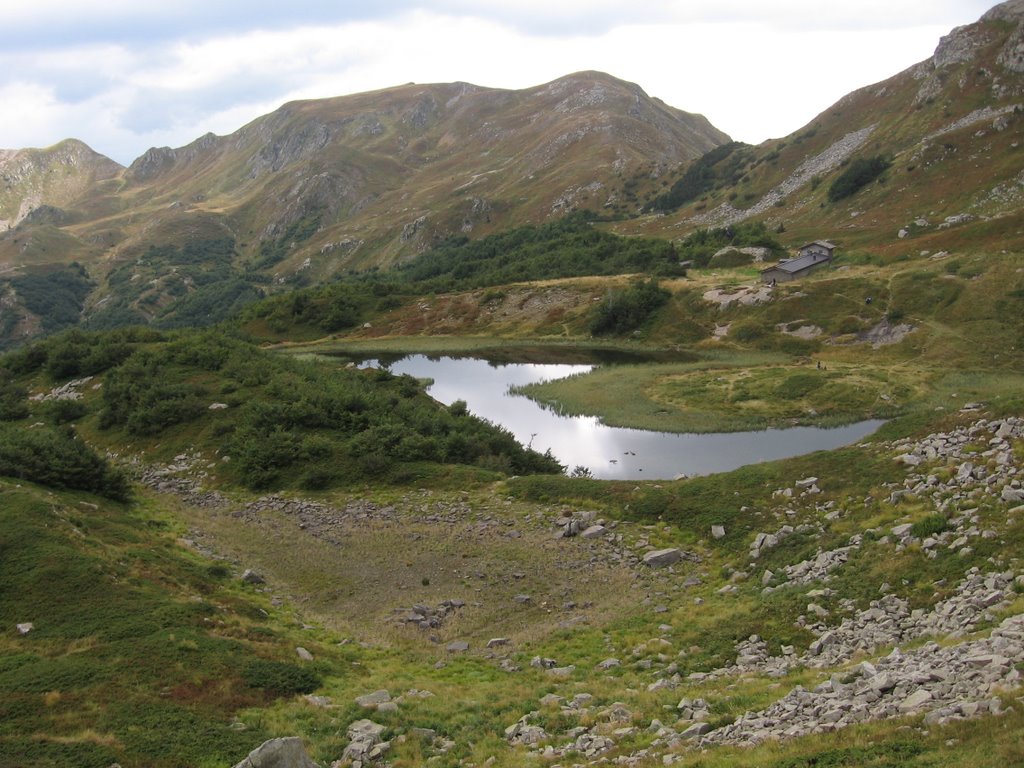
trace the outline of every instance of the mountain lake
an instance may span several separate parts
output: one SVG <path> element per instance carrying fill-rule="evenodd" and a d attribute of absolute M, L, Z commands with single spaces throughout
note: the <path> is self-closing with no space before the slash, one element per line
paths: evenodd
<path fill-rule="evenodd" d="M 884 421 L 875 418 L 834 428 L 804 427 L 725 433 L 672 433 L 606 426 L 595 417 L 562 416 L 524 396 L 511 393 L 509 388 L 588 372 L 596 366 L 592 363 L 532 363 L 495 361 L 475 357 L 412 355 L 351 360 L 361 367 L 383 367 L 393 373 L 431 381 L 426 393 L 446 406 L 463 399 L 472 413 L 510 431 L 521 443 L 541 452 L 549 450 L 566 468 L 586 467 L 593 477 L 602 479 L 663 480 L 728 471 L 748 464 L 780 459 L 853 444 L 876 430 Z M 614 364 L 615 360 L 604 359 L 598 362 Z"/>

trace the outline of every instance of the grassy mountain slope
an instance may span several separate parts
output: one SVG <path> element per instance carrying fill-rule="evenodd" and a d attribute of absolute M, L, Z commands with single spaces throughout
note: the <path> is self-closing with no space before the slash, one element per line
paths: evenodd
<path fill-rule="evenodd" d="M 1024 522 L 985 482 L 965 479 L 964 497 L 940 496 L 949 506 L 938 514 L 927 491 L 893 495 L 926 469 L 946 484 L 959 475 L 940 455 L 918 470 L 893 460 L 909 443 L 889 442 L 907 436 L 933 446 L 932 432 L 954 433 L 982 416 L 975 412 L 923 410 L 889 424 L 880 436 L 848 449 L 744 468 L 727 474 L 672 482 L 598 482 L 555 475 L 508 478 L 481 468 L 393 475 L 389 483 L 359 478 L 310 497 L 310 491 L 257 496 L 223 457 L 244 411 L 266 393 L 297 416 L 303 403 L 331 394 L 323 378 L 306 391 L 291 376 L 305 367 L 273 362 L 236 341 L 211 334 L 165 338 L 121 332 L 61 344 L 65 336 L 5 358 L 4 416 L 23 434 L 36 422 L 73 422 L 79 435 L 108 449 L 139 478 L 128 502 L 33 485 L 16 476 L 0 481 L 4 635 L 0 640 L 0 757 L 13 764 L 232 765 L 270 736 L 299 735 L 322 766 L 342 757 L 348 724 L 367 717 L 384 726 L 395 766 L 492 762 L 500 767 L 533 764 L 547 745 L 580 764 L 621 757 L 642 768 L 662 764 L 785 767 L 821 765 L 999 766 L 1020 761 L 1018 687 L 978 694 L 1014 711 L 946 723 L 921 722 L 921 712 L 749 748 L 694 748 L 680 733 L 694 724 L 679 700 L 705 700 L 707 726 L 716 730 L 793 692 L 819 693 L 860 678 L 862 660 L 881 665 L 888 645 L 826 668 L 797 666 L 781 674 L 730 670 L 751 634 L 765 638 L 766 652 L 805 654 L 822 630 L 888 594 L 925 613 L 956 596 L 968 569 L 1018 574 Z M 824 580 L 782 582 L 787 567 L 848 546 L 859 542 Z M 965 638 L 979 642 L 1003 617 L 1021 612 L 1021 594 L 1011 585 Z M 81 401 L 26 400 L 95 367 L 98 378 L 76 385 Z M 663 570 L 640 565 L 642 553 L 679 546 L 697 557 Z M 510 743 L 505 731 L 522 718 L 544 730 L 538 747 Z M 983 389 L 989 419 L 1020 413 L 1019 385 L 1013 400 Z M 757 534 L 790 525 L 794 534 L 752 558 L 748 549 Z M 553 538 L 570 520 L 607 526 L 600 537 Z M 990 445 L 987 430 L 962 443 L 972 465 L 995 469 L 980 453 Z M 355 698 L 383 688 L 398 702 L 390 711 L 361 708 Z M 405 618 L 447 602 L 461 603 L 424 630 Z M 323 451 L 342 429 L 323 430 L 324 410 L 307 436 Z M 286 468 L 274 487 L 287 487 L 317 460 L 312 455 Z M 150 355 L 163 367 L 147 376 L 118 376 Z M 102 427 L 103 414 L 118 404 L 131 406 L 127 420 Z M 890 530 L 905 523 L 918 539 L 896 547 Z M 256 568 L 268 584 L 250 585 L 237 579 L 245 568 Z M 1013 437 L 1005 450 L 1016 471 L 1021 441 Z M 219 394 L 230 407 L 209 411 L 206 395 Z M 901 645 L 903 655 L 933 648 L 914 640 Z M 976 393 L 968 388 L 943 401 L 957 406 Z M 279 431 L 263 441 L 264 448 L 288 442 Z M 977 388 L 983 377 L 970 371 L 960 383 Z M 690 676 L 726 668 L 717 680 Z M 927 535 L 942 537 L 941 547 L 921 544 Z M 817 477 L 814 494 L 796 481 Z M 35 625 L 26 635 L 13 628 L 24 621 Z M 394 380 L 373 382 L 390 394 Z M 952 546 L 962 531 L 970 547 Z M 185 412 L 191 421 L 158 418 Z M 188 409 L 190 391 L 201 407 Z"/>
<path fill-rule="evenodd" d="M 285 622 L 267 612 L 269 601 L 230 577 L 231 569 L 187 551 L 175 541 L 181 525 L 155 504 L 138 500 L 130 507 L 90 495 L 47 491 L 31 484 L 0 482 L 2 504 L 0 615 L 7 630 L 0 641 L 0 720 L 0 762 L 10 766 L 99 765 L 111 764 L 164 766 L 232 764 L 256 735 L 229 728 L 240 710 L 294 695 L 295 688 L 316 687 L 318 674 L 293 662 Z M 15 624 L 33 624 L 24 635 L 13 630 Z"/>
<path fill-rule="evenodd" d="M 580 208 L 616 213 L 629 211 L 636 193 L 626 183 L 639 172 L 655 176 L 691 160 L 728 139 L 701 116 L 684 113 L 647 96 L 639 87 L 597 72 L 582 72 L 522 92 L 488 89 L 466 84 L 411 85 L 332 99 L 291 103 L 225 137 L 207 135 L 182 148 L 153 148 L 124 170 L 96 159 L 97 170 L 63 182 L 70 150 L 9 152 L 4 163 L 14 169 L 17 158 L 32 157 L 33 179 L 8 185 L 0 210 L 16 226 L 0 238 L 0 278 L 78 261 L 86 267 L 95 285 L 79 314 L 99 327 L 136 322 L 190 324 L 220 319 L 216 311 L 254 298 L 257 292 L 319 282 L 353 269 L 387 265 L 411 258 L 450 236 L 487 234 L 527 222 L 539 223 Z M 9 288 L 5 301 L 21 318 L 7 336 L 10 341 L 40 332 L 41 318 Z M 67 142 L 79 154 L 87 153 L 82 144 Z M 231 241 L 224 260 L 219 244 Z M 180 304 L 194 294 L 191 307 Z M 229 286 L 209 287 L 214 280 Z"/>
<path fill-rule="evenodd" d="M 794 242 L 830 238 L 849 248 L 866 247 L 886 253 L 950 250 L 966 243 L 1003 248 L 1020 248 L 1021 152 L 1024 129 L 1024 85 L 1018 53 L 1022 32 L 1020 6 L 1008 2 L 985 15 L 978 23 L 958 28 L 942 39 L 933 57 L 889 79 L 852 92 L 792 135 L 756 147 L 738 146 L 710 164 L 702 177 L 712 180 L 677 210 L 630 224 L 622 230 L 666 234 L 685 233 L 695 226 L 717 226 L 752 219 L 784 227 Z M 891 163 L 889 169 L 851 195 L 837 200 L 828 193 L 836 181 L 855 161 L 879 158 Z"/>

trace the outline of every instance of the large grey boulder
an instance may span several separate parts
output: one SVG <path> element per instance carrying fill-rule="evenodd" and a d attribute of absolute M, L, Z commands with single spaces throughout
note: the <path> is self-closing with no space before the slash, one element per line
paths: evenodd
<path fill-rule="evenodd" d="M 320 768 L 307 755 L 301 739 L 297 737 L 284 737 L 266 741 L 254 750 L 243 760 L 233 768 Z"/>
<path fill-rule="evenodd" d="M 667 548 L 669 549 L 656 550 L 646 553 L 643 557 L 644 564 L 653 567 L 663 567 L 671 565 L 682 559 L 682 552 L 677 548 Z"/>

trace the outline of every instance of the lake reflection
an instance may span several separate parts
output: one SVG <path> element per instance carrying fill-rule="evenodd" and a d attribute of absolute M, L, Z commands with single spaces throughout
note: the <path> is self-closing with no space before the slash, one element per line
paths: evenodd
<path fill-rule="evenodd" d="M 570 417 L 557 415 L 523 396 L 509 394 L 509 387 L 559 378 L 592 370 L 592 365 L 558 364 L 497 364 L 470 358 L 429 358 L 419 354 L 383 364 L 393 373 L 434 380 L 426 392 L 445 405 L 463 399 L 472 413 L 510 430 L 520 442 L 542 452 L 549 449 L 559 462 L 571 469 L 579 465 L 589 468 L 594 477 L 605 479 L 671 479 L 681 475 L 696 475 L 727 471 L 748 464 L 830 449 L 856 442 L 879 427 L 882 420 L 870 420 L 832 429 L 800 427 L 749 432 L 706 434 L 675 434 L 605 426 L 593 417 Z M 366 361 L 361 365 L 378 367 L 378 361 Z"/>

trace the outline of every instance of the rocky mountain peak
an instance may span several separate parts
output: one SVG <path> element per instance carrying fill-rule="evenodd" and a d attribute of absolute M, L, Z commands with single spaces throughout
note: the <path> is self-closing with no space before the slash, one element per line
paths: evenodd
<path fill-rule="evenodd" d="M 123 170 L 119 164 L 94 150 L 82 141 L 75 139 L 66 139 L 50 147 L 9 150 L 0 150 L 0 178 L 3 182 L 3 188 L 0 192 L 0 232 L 16 227 L 35 210 L 43 206 L 51 206 L 56 210 L 72 203 L 97 181 L 112 178 Z"/>
<path fill-rule="evenodd" d="M 980 20 L 983 22 L 994 21 L 1000 21 L 1019 22 L 1024 16 L 1024 0 L 1008 0 L 996 6 L 984 13 Z"/>

